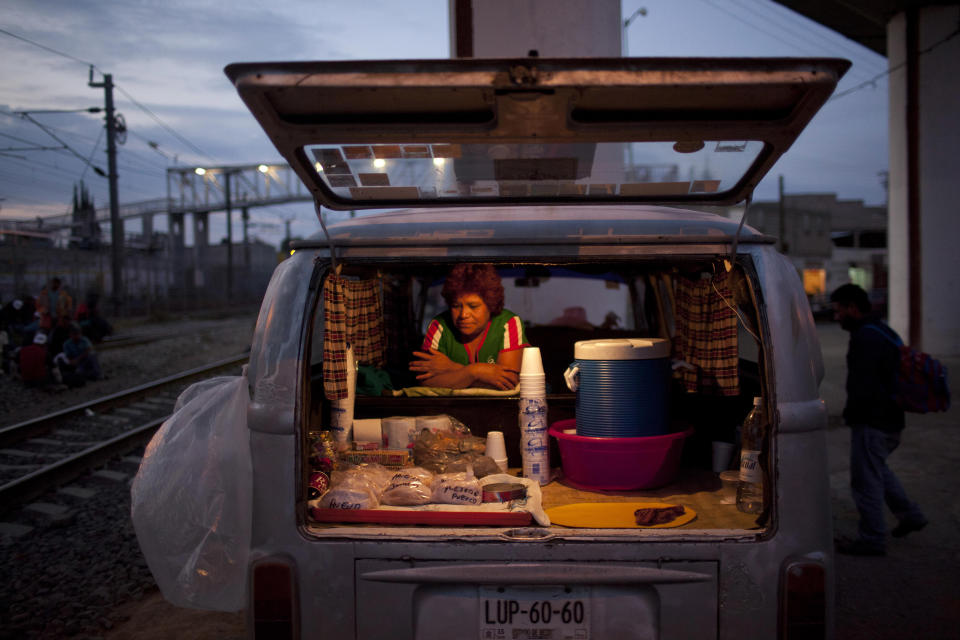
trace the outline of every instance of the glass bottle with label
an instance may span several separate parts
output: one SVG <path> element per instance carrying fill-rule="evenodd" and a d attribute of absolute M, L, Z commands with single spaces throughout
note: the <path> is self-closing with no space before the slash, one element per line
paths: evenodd
<path fill-rule="evenodd" d="M 765 447 L 766 429 L 764 418 L 763 399 L 755 396 L 753 408 L 748 415 L 741 430 L 741 450 L 739 484 L 737 494 L 737 508 L 741 511 L 747 513 L 760 513 L 763 508 L 763 493 L 764 473 L 760 463 L 760 456 Z"/>

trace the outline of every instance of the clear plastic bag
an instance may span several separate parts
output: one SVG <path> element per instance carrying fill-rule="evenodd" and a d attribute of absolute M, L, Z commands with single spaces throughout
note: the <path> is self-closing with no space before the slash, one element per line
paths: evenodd
<path fill-rule="evenodd" d="M 365 478 L 356 474 L 349 474 L 328 490 L 320 499 L 317 506 L 321 508 L 342 509 L 375 509 L 379 504 L 379 500 L 372 484 Z"/>
<path fill-rule="evenodd" d="M 246 416 L 249 399 L 247 377 L 222 377 L 195 383 L 178 397 L 174 414 L 164 422 L 147 447 L 139 470 L 131 487 L 131 516 L 139 543 L 152 573 L 166 600 L 177 606 L 224 611 L 237 611 L 245 607 L 252 520 L 252 467 Z"/>
<path fill-rule="evenodd" d="M 383 492 L 380 498 L 381 503 L 394 506 L 411 506 L 427 504 L 431 502 L 432 492 L 431 488 L 434 477 L 430 471 L 419 467 L 411 467 L 396 472 Z"/>
<path fill-rule="evenodd" d="M 436 477 L 433 483 L 432 498 L 433 503 L 477 506 L 482 504 L 482 488 L 480 482 L 473 474 L 471 467 L 466 472 L 441 474 Z"/>
<path fill-rule="evenodd" d="M 457 461 L 470 463 L 478 457 L 483 455 L 485 450 L 485 439 L 472 435 L 469 429 L 455 418 L 449 417 L 451 429 L 432 432 L 426 429 L 421 430 L 413 446 L 413 455 L 415 464 L 435 473 L 443 473 L 455 470 L 446 468 Z M 461 471 L 465 468 L 461 466 L 455 471 Z"/>
<path fill-rule="evenodd" d="M 350 465 L 333 472 L 330 489 L 319 501 L 316 506 L 323 508 L 350 509 L 373 509 L 379 506 L 379 497 L 393 476 L 394 472 L 381 465 L 373 463 L 366 463 L 358 465 Z"/>

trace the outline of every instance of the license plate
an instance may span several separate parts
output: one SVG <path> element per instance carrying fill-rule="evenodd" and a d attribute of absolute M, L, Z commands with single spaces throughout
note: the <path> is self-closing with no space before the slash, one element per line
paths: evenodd
<path fill-rule="evenodd" d="M 590 640 L 590 587 L 479 587 L 480 618 L 479 623 L 479 640 Z"/>

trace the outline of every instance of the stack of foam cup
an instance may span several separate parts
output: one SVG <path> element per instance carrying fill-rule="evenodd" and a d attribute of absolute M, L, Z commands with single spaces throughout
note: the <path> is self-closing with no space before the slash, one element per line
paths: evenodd
<path fill-rule="evenodd" d="M 523 351 L 520 380 L 519 420 L 522 461 L 522 472 L 524 477 L 538 482 L 542 485 L 550 482 L 549 446 L 545 379 L 540 351 L 538 347 L 527 347 Z"/>
<path fill-rule="evenodd" d="M 353 437 L 353 425 L 357 370 L 352 346 L 348 346 L 346 352 L 347 386 L 347 398 L 332 400 L 331 405 L 331 429 L 338 447 L 342 450 L 350 448 Z"/>

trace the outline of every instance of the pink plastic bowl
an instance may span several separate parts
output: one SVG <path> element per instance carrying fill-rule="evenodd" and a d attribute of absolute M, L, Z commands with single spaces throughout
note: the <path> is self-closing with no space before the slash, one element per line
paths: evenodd
<path fill-rule="evenodd" d="M 565 478 L 572 486 L 583 489 L 612 490 L 644 489 L 662 486 L 673 481 L 676 476 L 685 439 L 693 433 L 693 429 L 665 435 L 619 438 L 589 437 L 563 433 L 576 428 L 575 418 L 556 422 L 549 429 L 550 435 L 557 439 Z"/>

